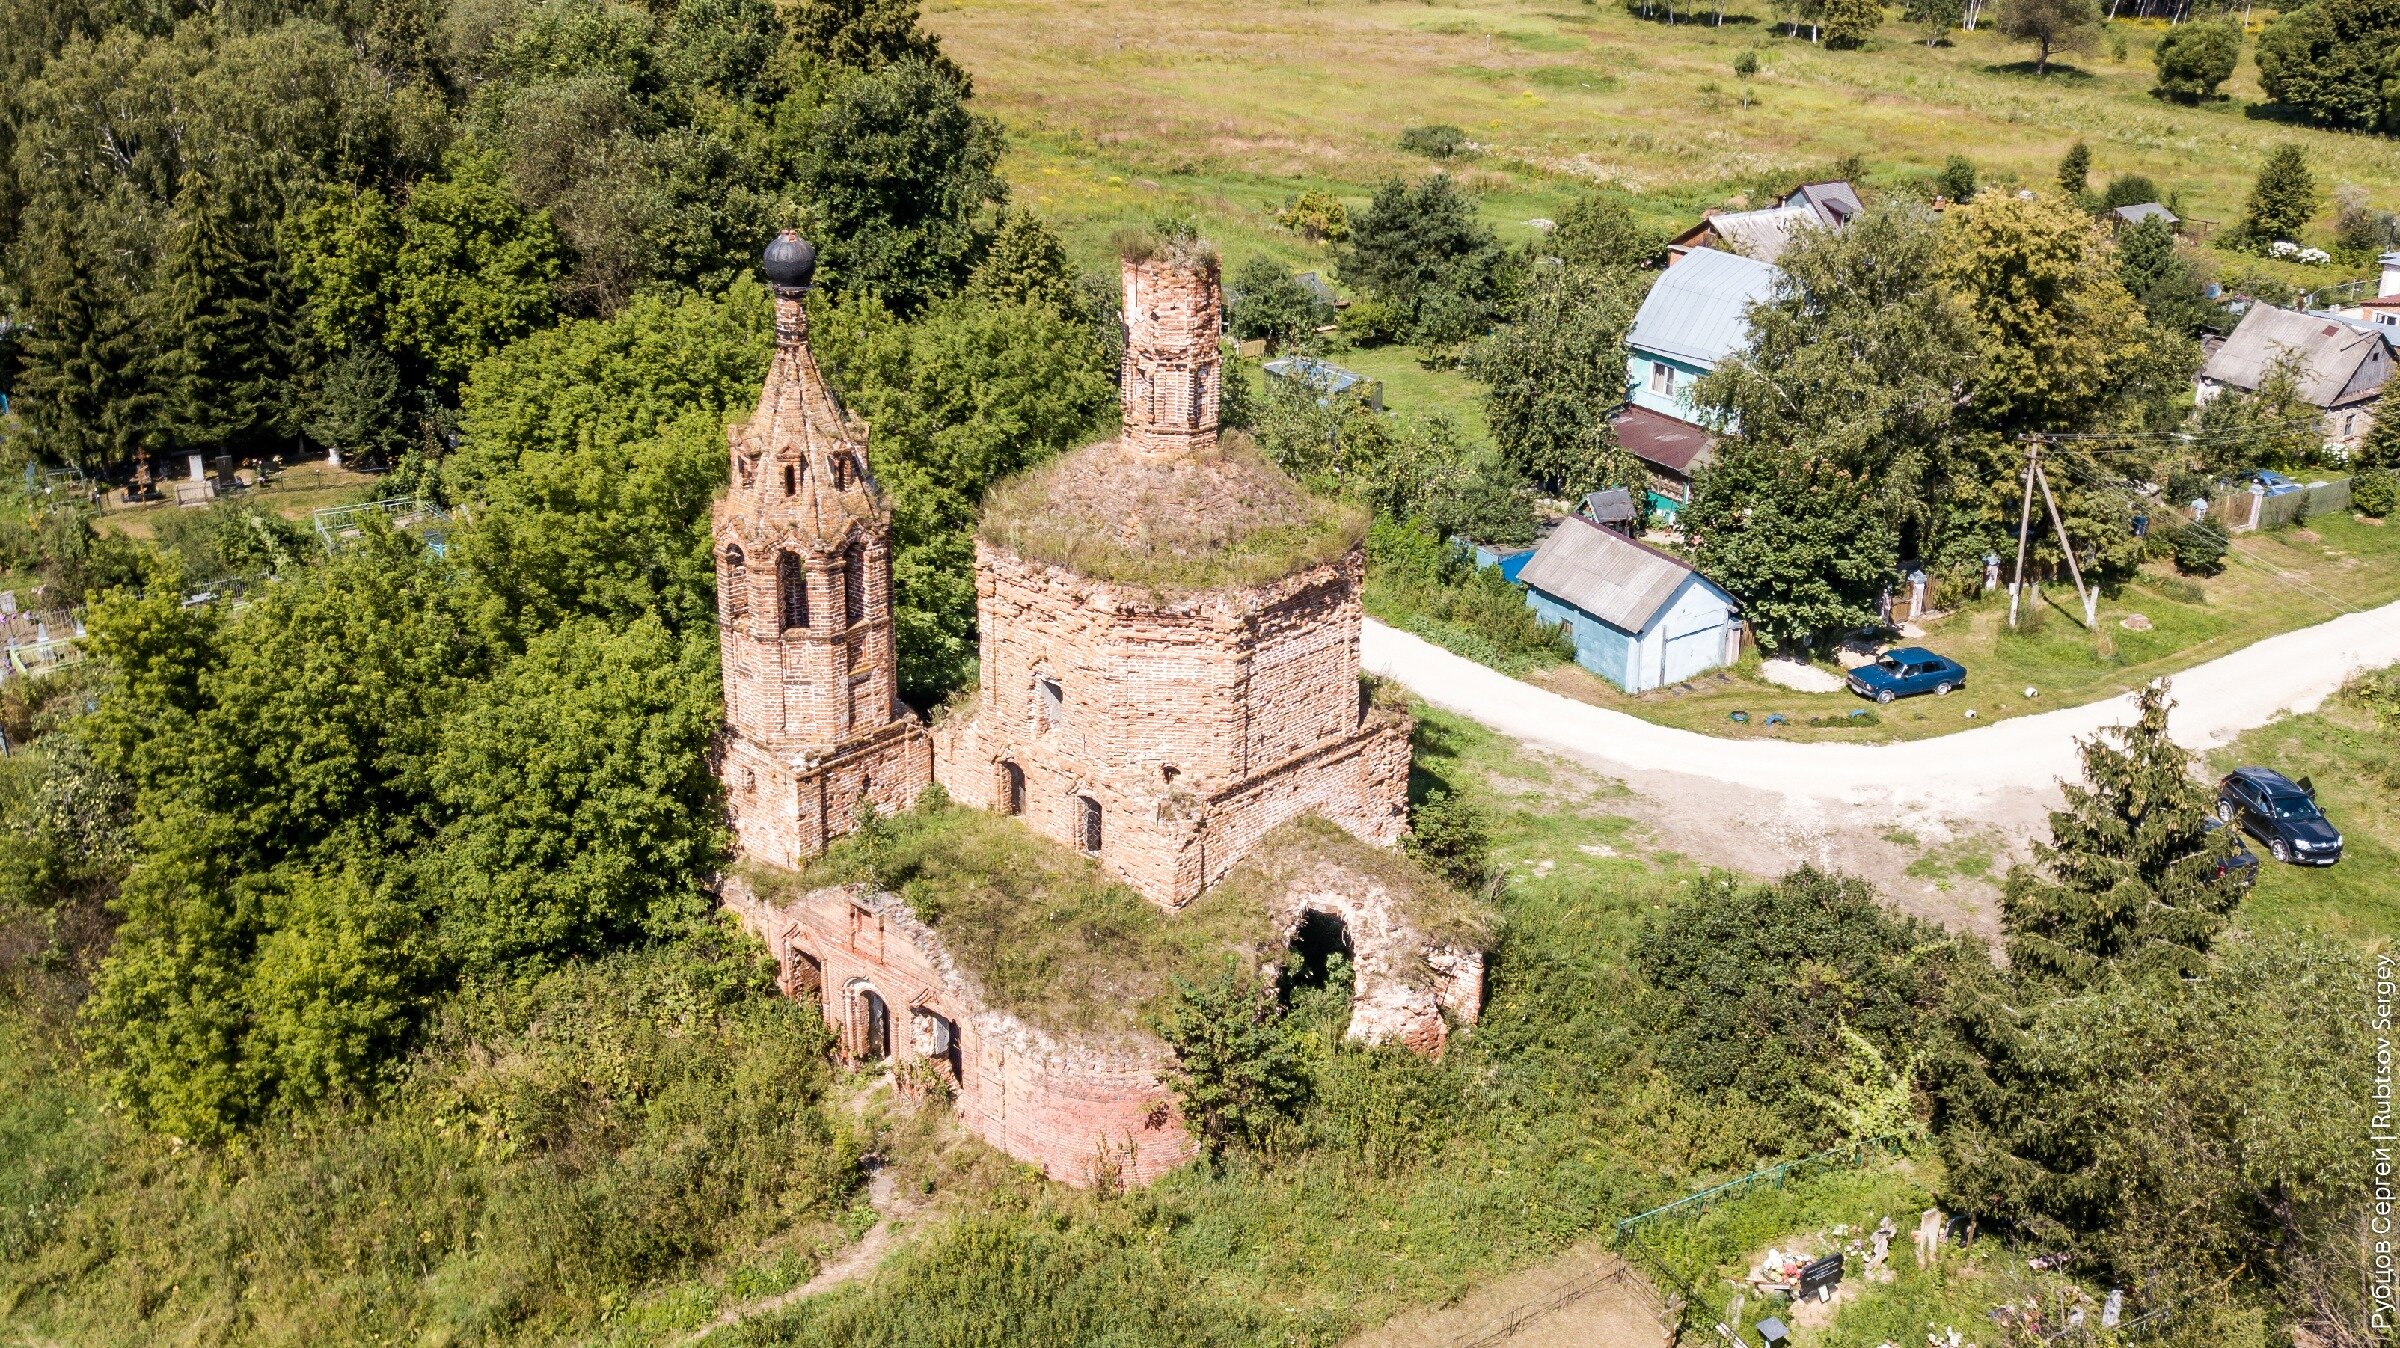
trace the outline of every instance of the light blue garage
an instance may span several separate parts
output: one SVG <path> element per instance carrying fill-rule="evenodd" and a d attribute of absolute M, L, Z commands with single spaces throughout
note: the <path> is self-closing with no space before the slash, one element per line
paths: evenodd
<path fill-rule="evenodd" d="M 1730 663 L 1739 655 L 1738 607 L 1732 597 L 1681 560 L 1579 517 L 1570 517 L 1545 540 L 1517 576 L 1528 589 L 1528 603 L 1544 622 L 1566 624 L 1572 636 L 1579 664 L 1631 693 L 1681 682 Z"/>

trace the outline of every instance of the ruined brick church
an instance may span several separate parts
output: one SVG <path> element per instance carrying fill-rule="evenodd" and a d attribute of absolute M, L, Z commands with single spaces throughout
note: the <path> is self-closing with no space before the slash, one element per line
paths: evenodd
<path fill-rule="evenodd" d="M 1012 815 L 1036 832 L 1082 852 L 1166 909 L 1189 903 L 1290 820 L 1321 816 L 1364 843 L 1391 846 L 1406 829 L 1409 722 L 1362 695 L 1359 660 L 1361 553 L 1356 533 L 1256 454 L 1219 445 L 1220 290 L 1213 256 L 1168 248 L 1124 260 L 1123 430 L 996 490 L 975 548 L 981 669 L 974 701 L 929 730 L 895 691 L 889 510 L 868 460 L 868 427 L 844 411 L 808 348 L 805 304 L 815 253 L 788 231 L 766 250 L 778 346 L 755 414 L 730 430 L 732 481 L 713 516 L 728 727 L 721 767 L 741 858 L 793 871 L 856 825 L 862 810 L 903 811 L 936 779 L 956 802 Z M 787 992 L 818 1000 L 851 1059 L 922 1058 L 951 1079 L 961 1119 L 993 1143 L 1068 1182 L 1092 1182 L 1095 1163 L 1125 1181 L 1143 1182 L 1192 1154 L 1163 1083 L 1163 1047 L 1079 1046 L 988 1007 L 933 931 L 894 896 L 840 887 L 776 903 L 738 875 L 727 878 L 726 902 L 776 953 Z M 1354 1036 L 1439 1049 L 1448 1019 L 1471 1022 L 1481 998 L 1481 953 L 1428 943 L 1390 914 L 1370 876 L 1320 867 L 1277 906 L 1288 935 L 1309 911 L 1340 911 L 1362 935 Z"/>

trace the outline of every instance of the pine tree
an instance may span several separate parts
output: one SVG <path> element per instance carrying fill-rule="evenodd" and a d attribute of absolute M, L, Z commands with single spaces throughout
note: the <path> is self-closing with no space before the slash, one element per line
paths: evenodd
<path fill-rule="evenodd" d="M 362 342 L 328 366 L 308 410 L 304 429 L 312 439 L 354 458 L 389 459 L 401 448 L 402 403 L 398 371 L 393 361 L 378 348 Z"/>
<path fill-rule="evenodd" d="M 2081 745 L 2085 781 L 2065 786 L 2066 808 L 2050 812 L 2052 840 L 2034 845 L 2035 863 L 2012 868 L 2003 890 L 2003 920 L 2012 964 L 2022 972 L 2087 984 L 2108 966 L 2195 971 L 2242 895 L 2241 881 L 2223 865 L 2236 844 L 2230 832 L 2209 829 L 2209 796 L 2192 774 L 2193 757 L 2169 738 L 2167 689 L 2156 683 L 2141 692 L 2135 724 L 2102 732 Z"/>
<path fill-rule="evenodd" d="M 2251 242 L 2260 246 L 2278 240 L 2296 240 L 2316 213 L 2319 193 L 2302 148 L 2293 142 L 2277 146 L 2261 169 L 2248 202 L 2240 231 Z"/>
<path fill-rule="evenodd" d="M 998 301 L 1044 305 L 1065 317 L 1082 313 L 1084 304 L 1079 278 L 1059 237 L 1038 214 L 1020 209 L 1005 212 L 982 263 L 977 266 L 969 282 L 969 292 Z"/>
<path fill-rule="evenodd" d="M 98 473 L 128 464 L 140 446 L 156 443 L 158 402 L 150 377 L 156 356 L 135 316 L 129 287 L 108 269 L 94 245 L 64 213 L 46 212 L 30 220 L 24 244 L 26 303 L 17 316 L 23 327 L 17 404 L 42 455 Z"/>
<path fill-rule="evenodd" d="M 2069 200 L 2082 203 L 2089 194 L 2089 175 L 2091 164 L 2091 153 L 2087 144 L 2079 139 L 2066 153 L 2059 164 L 2057 176 L 2060 189 Z"/>
<path fill-rule="evenodd" d="M 273 294 L 275 277 L 262 252 L 240 237 L 218 187 L 198 177 L 187 186 L 175 210 L 173 247 L 165 263 L 162 335 L 167 347 L 164 372 L 165 420 L 173 439 L 187 450 L 210 455 L 230 452 L 258 436 L 274 417 L 278 392 L 277 325 Z"/>

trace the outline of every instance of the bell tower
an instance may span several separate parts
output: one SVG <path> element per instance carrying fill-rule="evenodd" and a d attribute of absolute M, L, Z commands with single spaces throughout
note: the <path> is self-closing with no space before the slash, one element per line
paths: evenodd
<path fill-rule="evenodd" d="M 730 482 L 712 514 L 724 696 L 730 735 L 723 768 L 742 853 L 779 865 L 796 865 L 854 826 L 859 803 L 872 799 L 884 811 L 906 808 L 931 775 L 921 722 L 897 695 L 889 508 L 867 458 L 868 427 L 840 406 L 809 348 L 805 302 L 815 266 L 814 248 L 788 230 L 766 247 L 762 269 L 774 292 L 776 350 L 756 409 L 749 421 L 729 427 Z"/>

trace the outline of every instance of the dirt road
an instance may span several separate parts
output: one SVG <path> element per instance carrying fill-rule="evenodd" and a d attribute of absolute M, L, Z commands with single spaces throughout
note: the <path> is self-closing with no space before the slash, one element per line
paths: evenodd
<path fill-rule="evenodd" d="M 1537 688 L 1370 620 L 1362 640 L 1366 670 L 1397 681 L 1427 702 L 1625 781 L 1638 798 L 1632 812 L 1654 826 L 1663 845 L 1703 861 L 1769 875 L 1805 860 L 1867 875 L 1884 884 L 1900 906 L 1974 930 L 1992 928 L 1989 886 L 1968 883 L 1939 888 L 1907 872 L 1923 848 L 1986 836 L 2003 853 L 2015 850 L 2041 826 L 2061 779 L 2077 774 L 2076 740 L 2133 717 L 2129 695 L 1916 741 L 1863 745 L 1725 739 L 1658 725 Z M 2286 711 L 2312 711 L 2356 672 L 2400 662 L 2400 603 L 2271 638 L 2173 677 L 2170 729 L 2178 741 L 2197 751 L 2215 746 Z"/>

